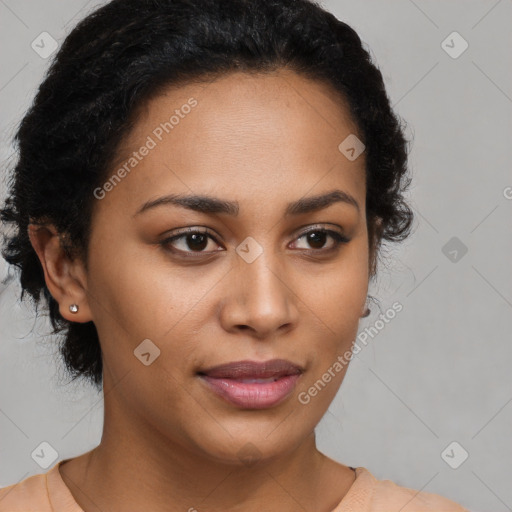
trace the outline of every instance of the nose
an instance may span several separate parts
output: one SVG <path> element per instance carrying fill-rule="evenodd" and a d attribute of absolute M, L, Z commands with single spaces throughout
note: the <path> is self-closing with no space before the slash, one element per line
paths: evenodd
<path fill-rule="evenodd" d="M 230 273 L 230 278 L 224 298 L 220 315 L 223 328 L 228 332 L 247 331 L 254 337 L 261 339 L 271 337 L 279 332 L 291 329 L 297 322 L 299 315 L 297 304 L 298 299 L 292 289 L 293 287 L 287 274 L 276 262 L 275 258 L 267 258 L 264 251 L 253 263 L 248 263 L 240 258 L 234 263 L 235 267 Z"/>

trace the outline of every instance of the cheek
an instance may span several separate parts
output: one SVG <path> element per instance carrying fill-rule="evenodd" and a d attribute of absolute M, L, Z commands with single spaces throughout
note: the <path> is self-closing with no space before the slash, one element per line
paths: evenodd
<path fill-rule="evenodd" d="M 333 336 L 344 338 L 349 334 L 354 334 L 357 330 L 359 319 L 365 304 L 368 290 L 368 253 L 366 244 L 360 240 L 354 240 L 343 249 L 339 258 L 331 265 L 321 268 L 313 276 L 305 274 L 299 278 L 305 287 L 300 293 L 304 295 L 306 304 L 311 307 L 312 311 L 324 322 Z"/>
<path fill-rule="evenodd" d="M 344 378 L 350 363 L 350 357 L 344 357 L 350 352 L 358 331 L 360 318 L 364 308 L 368 289 L 368 272 L 367 247 L 363 240 L 347 245 L 335 264 L 328 269 L 322 269 L 314 278 L 303 276 L 301 281 L 311 289 L 305 302 L 312 310 L 307 313 L 314 325 L 310 343 L 314 343 L 314 354 L 309 375 L 300 389 L 304 400 L 299 402 L 317 412 L 326 409 L 334 398 Z"/>
<path fill-rule="evenodd" d="M 208 266 L 184 269 L 168 263 L 158 247 L 147 249 L 119 241 L 113 254 L 98 251 L 90 258 L 88 286 L 92 313 L 107 364 L 116 368 L 118 373 L 125 372 L 130 368 L 138 368 L 139 363 L 134 356 L 134 351 L 144 340 L 149 339 L 166 357 L 166 361 L 174 361 L 175 368 L 194 351 L 198 338 L 193 334 L 197 326 L 202 324 L 200 316 L 208 302 L 208 292 L 224 274 L 217 269 L 206 270 Z"/>
<path fill-rule="evenodd" d="M 88 286 L 95 303 L 94 308 L 95 321 L 113 323 L 115 328 L 124 327 L 132 338 L 147 337 L 158 337 L 167 329 L 172 327 L 174 317 L 184 313 L 188 305 L 187 296 L 183 293 L 184 289 L 179 277 L 174 276 L 171 268 L 165 266 L 164 259 L 158 257 L 159 247 L 144 247 L 134 242 L 111 238 L 110 243 L 103 245 L 110 250 L 91 251 Z"/>

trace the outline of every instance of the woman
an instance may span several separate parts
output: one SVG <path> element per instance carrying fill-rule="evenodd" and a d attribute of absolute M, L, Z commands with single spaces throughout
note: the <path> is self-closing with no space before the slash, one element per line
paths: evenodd
<path fill-rule="evenodd" d="M 16 228 L 3 253 L 8 262 L 20 268 L 23 291 L 47 302 L 55 332 L 65 332 L 62 354 L 72 376 L 90 379 L 104 394 L 104 427 L 100 445 L 85 454 L 59 462 L 46 472 L 0 490 L 0 510 L 77 511 L 116 510 L 187 511 L 465 511 L 450 499 L 377 480 L 366 467 L 346 467 L 317 450 L 314 430 L 335 396 L 346 373 L 360 317 L 366 315 L 368 284 L 375 276 L 381 242 L 402 240 L 410 233 L 412 213 L 402 196 L 408 184 L 406 143 L 398 119 L 391 110 L 381 75 L 353 30 L 310 0 L 114 0 L 84 19 L 66 39 L 17 134 L 19 154 L 10 195 L 2 211 L 2 219 Z"/>

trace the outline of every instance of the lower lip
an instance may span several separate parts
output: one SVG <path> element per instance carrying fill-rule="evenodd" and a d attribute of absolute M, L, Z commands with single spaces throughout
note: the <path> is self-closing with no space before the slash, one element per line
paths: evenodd
<path fill-rule="evenodd" d="M 277 405 L 286 399 L 294 389 L 301 374 L 297 374 L 283 377 L 275 381 L 266 383 L 247 383 L 225 378 L 213 378 L 206 375 L 201 375 L 201 378 L 208 384 L 210 389 L 231 403 L 239 407 L 249 409 L 262 409 L 271 407 Z"/>

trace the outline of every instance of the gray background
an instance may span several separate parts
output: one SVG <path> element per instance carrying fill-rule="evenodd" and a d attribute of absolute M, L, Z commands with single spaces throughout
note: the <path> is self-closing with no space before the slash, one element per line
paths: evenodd
<path fill-rule="evenodd" d="M 332 457 L 351 466 L 366 466 L 377 478 L 388 479 L 407 487 L 442 494 L 473 510 L 512 511 L 512 387 L 511 383 L 512 277 L 511 189 L 512 73 L 510 58 L 512 46 L 512 1 L 332 0 L 322 4 L 357 30 L 381 68 L 394 106 L 408 124 L 407 135 L 414 138 L 410 162 L 414 180 L 408 197 L 416 213 L 414 233 L 404 244 L 387 248 L 378 281 L 369 292 L 379 298 L 382 313 L 399 300 L 404 309 L 373 337 L 352 362 L 341 389 L 317 430 L 319 448 Z M 102 425 L 102 398 L 90 386 L 67 384 L 54 347 L 44 335 L 49 329 L 46 317 L 37 319 L 30 304 L 19 304 L 19 284 L 14 280 L 0 287 L 0 487 L 44 471 L 30 456 L 43 440 L 57 449 L 59 460 L 83 453 L 99 443 Z M 1 127 L 1 156 L 3 169 L 13 155 L 11 140 L 17 124 L 30 103 L 50 60 L 41 58 L 30 45 L 44 30 L 60 42 L 80 19 L 100 4 L 96 1 L 74 0 L 0 0 L 1 73 L 0 77 Z M 470 44 L 467 50 L 456 59 L 447 54 L 441 43 L 455 30 Z M 441 457 L 446 447 L 455 441 L 461 446 L 450 453 L 453 465 L 464 448 L 470 456 L 455 470 Z M 380 310 L 373 304 L 371 316 L 361 320 L 360 332 L 376 323 Z M 0 259 L 0 278 L 8 275 L 7 263 Z M 447 39 L 454 52 L 461 48 L 460 41 Z M 5 174 L 2 170 L 1 197 L 5 195 Z"/>

